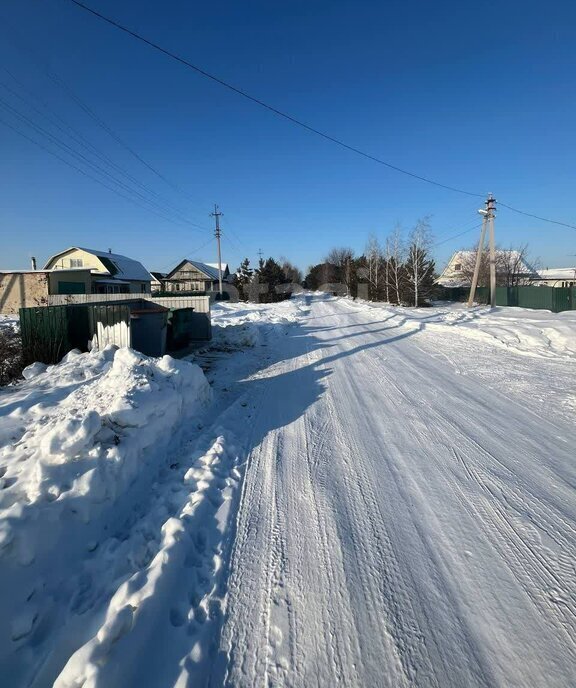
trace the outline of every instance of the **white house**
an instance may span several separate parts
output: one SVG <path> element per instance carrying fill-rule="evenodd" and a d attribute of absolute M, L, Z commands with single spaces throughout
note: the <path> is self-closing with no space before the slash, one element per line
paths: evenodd
<path fill-rule="evenodd" d="M 440 286 L 449 287 L 468 287 L 472 284 L 470 275 L 473 271 L 476 258 L 476 251 L 464 250 L 454 252 L 437 281 Z M 537 276 L 536 271 L 529 265 L 518 251 L 510 250 L 496 250 L 496 270 L 498 281 L 506 280 L 506 276 L 514 275 L 516 279 L 528 280 Z M 488 266 L 488 252 L 486 251 L 483 256 L 482 266 L 485 271 Z"/>
<path fill-rule="evenodd" d="M 556 268 L 539 270 L 536 276 L 531 280 L 531 284 L 538 286 L 563 287 L 571 287 L 576 286 L 576 267 L 570 267 L 568 268 Z"/>

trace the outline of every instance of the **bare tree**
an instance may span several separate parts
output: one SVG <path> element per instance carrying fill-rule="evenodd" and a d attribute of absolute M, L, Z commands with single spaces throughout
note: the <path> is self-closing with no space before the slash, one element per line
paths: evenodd
<path fill-rule="evenodd" d="M 345 283 L 349 295 L 355 277 L 354 262 L 354 253 L 353 249 L 346 247 L 339 247 L 331 250 L 326 257 L 324 262 L 334 265 L 338 268 L 339 275 L 339 279 Z"/>
<path fill-rule="evenodd" d="M 536 273 L 535 267 L 529 261 L 529 256 L 528 245 L 524 244 L 515 249 L 511 247 L 507 250 L 497 252 L 497 284 L 504 286 L 516 286 L 527 285 Z"/>
<path fill-rule="evenodd" d="M 380 292 L 380 287 L 382 280 L 383 252 L 379 242 L 375 235 L 371 234 L 366 245 L 365 254 L 367 265 L 367 278 L 374 296 L 378 299 Z"/>
<path fill-rule="evenodd" d="M 410 235 L 406 264 L 406 274 L 410 292 L 415 306 L 419 304 L 421 300 L 430 294 L 433 282 L 434 262 L 430 257 L 430 251 L 432 240 L 428 218 L 418 220 Z"/>
<path fill-rule="evenodd" d="M 388 236 L 385 241 L 384 266 L 384 281 L 386 298 L 386 302 L 390 304 L 390 271 L 391 249 L 391 244 L 390 239 Z"/>
<path fill-rule="evenodd" d="M 503 249 L 496 247 L 496 286 L 517 286 L 528 284 L 535 273 L 535 268 L 529 264 L 528 245 L 523 245 L 516 248 Z M 464 279 L 471 283 L 474 274 L 478 244 L 471 250 L 462 252 L 461 267 L 461 272 Z M 488 251 L 484 249 L 481 259 L 477 286 L 488 287 L 490 282 L 490 264 Z"/>
<path fill-rule="evenodd" d="M 405 246 L 401 229 L 398 225 L 392 234 L 386 240 L 386 254 L 385 277 L 387 300 L 390 303 L 390 293 L 395 297 L 394 302 L 398 304 L 402 303 L 402 296 L 404 276 Z"/>
<path fill-rule="evenodd" d="M 461 251 L 460 272 L 465 283 L 471 284 L 475 270 L 477 253 L 479 249 L 479 243 L 477 243 L 472 250 Z M 481 259 L 478 276 L 477 286 L 484 287 L 489 286 L 489 280 L 490 268 L 488 251 L 484 250 L 482 254 Z"/>
<path fill-rule="evenodd" d="M 301 284 L 303 280 L 302 271 L 289 261 L 289 260 L 282 256 L 279 261 L 283 272 L 286 278 L 289 282 L 297 284 Z"/>

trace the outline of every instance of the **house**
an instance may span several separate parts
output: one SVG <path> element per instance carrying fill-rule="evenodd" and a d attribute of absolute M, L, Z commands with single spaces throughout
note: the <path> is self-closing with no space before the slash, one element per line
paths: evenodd
<path fill-rule="evenodd" d="M 66 270 L 82 268 L 90 271 L 92 280 L 90 291 L 72 291 L 67 293 L 100 293 L 104 294 L 125 293 L 151 293 L 152 276 L 140 262 L 119 254 L 78 247 L 72 247 L 52 256 L 45 265 L 45 270 Z"/>
<path fill-rule="evenodd" d="M 163 281 L 165 280 L 167 273 L 159 272 L 155 271 L 151 271 L 150 273 L 152 277 L 151 288 L 151 293 L 157 293 L 163 291 L 164 287 L 163 286 Z"/>
<path fill-rule="evenodd" d="M 496 250 L 496 272 L 498 284 L 511 286 L 520 282 L 527 282 L 537 276 L 536 272 L 526 261 L 522 253 L 514 250 Z M 476 259 L 476 251 L 455 251 L 443 271 L 436 281 L 441 286 L 450 288 L 471 286 L 471 281 Z M 489 272 L 489 253 L 485 251 L 482 258 L 480 273 L 480 284 L 487 281 L 487 276 Z"/>
<path fill-rule="evenodd" d="M 184 259 L 170 272 L 168 273 L 163 281 L 164 289 L 167 292 L 217 292 L 219 288 L 218 264 L 202 262 Z M 227 263 L 221 263 L 223 281 L 230 281 L 230 271 Z"/>
<path fill-rule="evenodd" d="M 21 270 L 0 270 L 0 313 L 7 314 L 17 314 L 20 308 L 47 305 L 49 294 L 66 294 L 91 293 L 93 280 L 90 269 L 84 268 L 73 268 L 69 269 Z"/>
<path fill-rule="evenodd" d="M 571 267 L 569 268 L 557 268 L 538 270 L 537 275 L 530 280 L 530 283 L 535 286 L 564 287 L 572 287 L 576 286 L 576 267 Z"/>

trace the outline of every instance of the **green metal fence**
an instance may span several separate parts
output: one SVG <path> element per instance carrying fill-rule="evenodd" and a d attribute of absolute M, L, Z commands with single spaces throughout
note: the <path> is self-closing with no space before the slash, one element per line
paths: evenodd
<path fill-rule="evenodd" d="M 36 361 L 47 363 L 56 363 L 69 351 L 76 348 L 86 352 L 90 338 L 90 327 L 87 308 L 82 306 L 43 306 L 45 307 L 24 308 L 20 309 L 20 328 L 22 340 L 24 363 L 30 363 Z"/>
<path fill-rule="evenodd" d="M 515 287 L 496 287 L 496 306 L 522 307 L 523 308 L 549 310 L 555 313 L 570 310 L 576 310 L 576 287 L 570 287 L 519 286 Z M 469 294 L 469 288 L 441 288 L 438 294 L 439 300 L 460 301 L 467 301 Z M 476 291 L 475 302 L 485 304 L 489 303 L 489 287 L 478 287 Z"/>

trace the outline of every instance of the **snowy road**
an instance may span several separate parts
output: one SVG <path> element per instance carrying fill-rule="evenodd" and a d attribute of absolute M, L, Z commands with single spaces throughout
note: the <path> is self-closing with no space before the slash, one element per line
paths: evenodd
<path fill-rule="evenodd" d="M 521 398 L 503 394 L 458 371 L 413 329 L 402 329 L 371 317 L 342 301 L 312 299 L 309 313 L 278 346 L 278 363 L 265 371 L 258 397 L 253 400 L 256 411 L 232 557 L 226 620 L 221 635 L 219 660 L 211 678 L 212 685 L 375 686 L 572 686 L 576 680 L 576 499 L 576 459 L 574 426 L 560 420 L 553 422 L 530 410 Z"/>
<path fill-rule="evenodd" d="M 573 317 L 509 309 L 492 313 L 444 308 L 412 310 L 388 308 L 313 295 L 274 305 L 222 304 L 214 310 L 215 338 L 210 348 L 197 354 L 212 388 L 199 368 L 167 358 L 156 362 L 125 350 L 70 355 L 63 363 L 0 395 L 0 686 L 10 688 L 111 688 L 394 687 L 570 687 L 576 685 L 576 367 Z"/>

